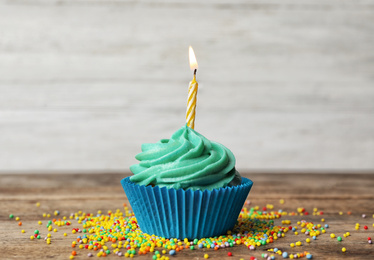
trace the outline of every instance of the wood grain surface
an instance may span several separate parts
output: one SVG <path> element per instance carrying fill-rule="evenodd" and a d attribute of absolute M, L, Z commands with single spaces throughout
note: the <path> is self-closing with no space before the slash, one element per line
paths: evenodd
<path fill-rule="evenodd" d="M 293 234 L 289 231 L 285 237 L 251 252 L 242 244 L 229 249 L 211 250 L 185 250 L 177 254 L 174 258 L 183 259 L 203 259 L 204 254 L 208 253 L 212 259 L 249 259 L 250 255 L 260 259 L 262 253 L 266 253 L 267 249 L 276 247 L 284 251 L 292 253 L 307 251 L 313 254 L 313 259 L 374 259 L 374 245 L 367 242 L 367 237 L 374 237 L 373 216 L 374 212 L 373 199 L 374 174 L 254 174 L 243 174 L 255 182 L 248 198 L 251 204 L 245 207 L 257 206 L 261 208 L 272 203 L 275 211 L 281 209 L 288 212 L 296 212 L 298 207 L 303 207 L 311 213 L 315 207 L 324 212 L 324 215 L 285 216 L 275 221 L 275 225 L 282 225 L 280 221 L 288 219 L 292 221 L 292 226 L 302 219 L 315 223 L 330 224 L 326 234 L 321 235 L 309 244 L 305 242 L 306 236 Z M 41 217 L 43 213 L 53 214 L 54 210 L 59 210 L 62 216 L 68 216 L 73 212 L 81 210 L 88 213 L 95 213 L 99 210 L 105 211 L 110 210 L 123 209 L 123 204 L 128 202 L 119 181 L 127 175 L 123 174 L 62 174 L 58 175 L 31 174 L 27 175 L 0 175 L 0 244 L 1 252 L 0 259 L 68 259 L 72 250 L 71 243 L 78 236 L 71 233 L 73 227 L 82 227 L 74 220 L 72 226 L 59 227 L 56 233 L 52 232 L 52 244 L 48 245 L 43 241 L 30 240 L 29 237 L 35 229 L 39 229 L 43 237 L 48 233 L 45 223 L 50 219 Z M 341 237 L 348 230 L 352 235 L 343 239 L 342 243 L 330 238 L 331 232 Z M 87 250 L 78 250 L 78 254 L 75 259 L 87 259 Z M 9 213 L 19 217 L 23 223 L 22 227 L 18 226 L 17 221 L 9 219 Z M 290 248 L 289 244 L 300 240 L 304 243 L 301 247 Z M 144 256 L 135 256 L 140 259 L 151 259 L 151 254 Z M 355 223 L 361 223 L 360 230 L 355 230 Z M 346 253 L 341 252 L 342 247 L 348 248 Z M 229 251 L 234 255 L 230 258 L 226 255 Z M 108 258 L 113 259 L 118 257 L 111 254 Z M 284 199 L 285 203 L 280 205 L 280 199 Z M 39 220 L 43 222 L 42 226 L 37 225 Z M 368 226 L 368 230 L 363 229 L 364 224 Z M 36 202 L 40 202 L 40 207 L 36 207 Z M 67 237 L 62 236 L 64 232 L 68 233 Z M 362 218 L 362 214 L 366 214 L 367 218 Z M 321 222 L 321 218 L 325 218 L 325 223 Z M 23 228 L 27 233 L 20 233 Z M 282 259 L 277 254 L 276 259 Z M 349 210 L 352 214 L 348 215 Z"/>
<path fill-rule="evenodd" d="M 343 170 L 374 170 L 374 164 L 374 22 L 374 2 L 370 0 L 255 0 L 183 1 L 57 0 L 0 0 L 0 172 L 65 171 L 125 171 L 135 162 L 134 155 L 140 151 L 140 144 L 167 138 L 184 124 L 188 83 L 193 78 L 188 66 L 188 45 L 193 45 L 199 64 L 198 79 L 200 87 L 198 97 L 196 129 L 208 138 L 222 143 L 231 149 L 237 157 L 237 168 L 247 170 Z"/>

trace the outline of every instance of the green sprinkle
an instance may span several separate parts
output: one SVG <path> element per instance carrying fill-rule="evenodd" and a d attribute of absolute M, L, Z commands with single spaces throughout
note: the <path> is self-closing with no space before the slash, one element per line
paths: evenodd
<path fill-rule="evenodd" d="M 342 238 L 339 236 L 338 235 L 337 239 L 339 242 L 342 241 Z"/>
<path fill-rule="evenodd" d="M 13 213 L 12 215 L 11 213 L 9 216 L 10 219 L 13 219 L 14 217 Z"/>

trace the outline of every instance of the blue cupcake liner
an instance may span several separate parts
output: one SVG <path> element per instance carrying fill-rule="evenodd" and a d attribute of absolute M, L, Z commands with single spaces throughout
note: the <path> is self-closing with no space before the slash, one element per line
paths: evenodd
<path fill-rule="evenodd" d="M 130 176 L 121 180 L 121 183 L 137 219 L 139 226 L 143 232 L 152 235 L 168 238 L 190 239 L 216 236 L 224 234 L 233 228 L 244 203 L 253 184 L 251 180 L 243 177 L 241 185 L 217 189 L 201 191 L 199 190 L 195 191 L 179 189 L 172 189 L 155 187 L 149 186 L 139 185 L 130 181 Z"/>

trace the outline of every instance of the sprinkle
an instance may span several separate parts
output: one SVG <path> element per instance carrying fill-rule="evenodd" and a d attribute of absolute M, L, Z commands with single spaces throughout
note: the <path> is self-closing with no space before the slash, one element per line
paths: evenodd
<path fill-rule="evenodd" d="M 13 213 L 12 215 L 11 213 L 9 216 L 10 219 L 13 219 L 14 217 Z"/>
<path fill-rule="evenodd" d="M 343 247 L 342 250 L 343 253 L 347 251 L 345 247 Z"/>
<path fill-rule="evenodd" d="M 20 226 L 22 226 L 22 222 L 21 221 L 17 224 Z"/>
<path fill-rule="evenodd" d="M 339 235 L 337 238 L 337 242 L 338 240 L 339 242 L 343 240 L 342 239 Z"/>
<path fill-rule="evenodd" d="M 228 256 L 232 256 L 233 255 L 232 252 L 228 252 L 227 254 Z"/>
<path fill-rule="evenodd" d="M 312 254 L 309 254 L 309 252 L 306 256 L 307 259 L 312 259 L 313 258 Z"/>
<path fill-rule="evenodd" d="M 366 231 L 368 228 L 368 226 L 365 225 L 364 228 Z"/>
<path fill-rule="evenodd" d="M 287 252 L 283 252 L 282 255 L 283 258 L 287 258 L 288 257 L 288 253 Z"/>
<path fill-rule="evenodd" d="M 37 202 L 36 205 L 36 207 L 40 207 L 40 202 Z"/>
<path fill-rule="evenodd" d="M 176 254 L 176 250 L 170 250 L 169 253 L 171 255 L 175 255 Z"/>
<path fill-rule="evenodd" d="M 15 220 L 18 221 L 21 219 L 18 217 L 16 217 Z"/>
<path fill-rule="evenodd" d="M 331 238 L 335 238 L 335 234 L 333 232 L 330 236 Z"/>

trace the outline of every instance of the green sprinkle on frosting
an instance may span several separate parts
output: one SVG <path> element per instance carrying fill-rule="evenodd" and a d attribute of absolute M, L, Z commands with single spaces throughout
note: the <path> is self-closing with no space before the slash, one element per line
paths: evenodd
<path fill-rule="evenodd" d="M 241 178 L 235 167 L 235 158 L 232 152 L 224 146 L 218 143 L 209 140 L 191 128 L 185 125 L 174 133 L 170 139 L 162 139 L 158 143 L 144 144 L 141 147 L 142 152 L 138 154 L 135 158 L 140 161 L 139 164 L 133 165 L 129 168 L 134 175 L 129 180 L 140 185 L 156 185 L 160 187 L 175 188 L 173 189 L 211 190 L 229 186 L 235 186 L 241 184 Z"/>

